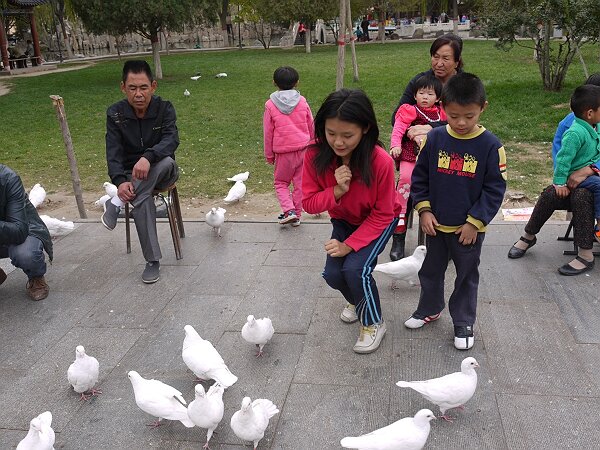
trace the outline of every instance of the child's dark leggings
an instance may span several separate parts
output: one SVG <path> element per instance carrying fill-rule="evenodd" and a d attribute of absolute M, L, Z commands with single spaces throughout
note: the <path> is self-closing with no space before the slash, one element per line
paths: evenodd
<path fill-rule="evenodd" d="M 329 286 L 340 291 L 348 302 L 356 306 L 356 312 L 362 325 L 366 326 L 382 322 L 382 316 L 378 291 L 375 280 L 372 276 L 373 269 L 377 263 L 377 257 L 384 249 L 398 221 L 396 217 L 379 237 L 358 251 L 353 251 L 344 257 L 332 257 L 327 255 L 325 267 L 322 275 Z M 333 227 L 331 238 L 343 242 L 359 227 L 339 219 L 331 219 Z"/>
<path fill-rule="evenodd" d="M 465 246 L 459 242 L 459 235 L 437 231 L 435 236 L 426 236 L 427 253 L 419 274 L 421 289 L 419 302 L 415 315 L 422 318 L 440 313 L 445 308 L 444 293 L 444 286 L 445 274 L 449 260 L 453 260 L 456 272 L 456 277 L 453 291 L 448 301 L 449 311 L 455 326 L 471 326 L 475 324 L 479 275 L 478 269 L 482 245 L 486 233 L 478 233 L 477 239 L 474 244 Z"/>
<path fill-rule="evenodd" d="M 574 244 L 578 247 L 584 249 L 592 249 L 594 240 L 593 230 L 594 224 L 594 208 L 593 204 L 594 200 L 592 194 L 586 189 L 575 189 L 570 195 L 565 198 L 559 198 L 556 194 L 554 187 L 550 184 L 541 194 L 537 201 L 531 216 L 525 227 L 525 233 L 536 235 L 555 210 L 572 210 L 573 216 Z"/>

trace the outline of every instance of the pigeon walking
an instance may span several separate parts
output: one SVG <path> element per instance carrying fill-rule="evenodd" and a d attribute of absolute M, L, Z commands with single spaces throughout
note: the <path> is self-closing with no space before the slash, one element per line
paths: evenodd
<path fill-rule="evenodd" d="M 445 415 L 446 411 L 457 407 L 463 409 L 466 402 L 474 395 L 477 384 L 477 375 L 475 370 L 479 365 L 474 357 L 466 357 L 461 364 L 461 371 L 449 374 L 438 378 L 422 381 L 415 381 L 411 382 L 399 381 L 395 384 L 400 387 L 408 387 L 418 392 L 427 400 L 439 406 L 440 411 L 442 414 L 440 417 L 447 421 L 452 422 L 452 417 Z"/>
<path fill-rule="evenodd" d="M 222 419 L 224 414 L 224 407 L 223 398 L 224 388 L 219 383 L 215 383 L 209 389 L 207 394 L 201 384 L 195 385 L 195 399 L 189 405 L 187 410 L 188 416 L 193 423 L 198 427 L 207 429 L 207 442 L 202 448 L 209 449 L 209 442 L 214 431 L 217 427 Z"/>
<path fill-rule="evenodd" d="M 246 193 L 246 186 L 243 181 L 237 181 L 230 189 L 228 195 L 225 197 L 224 201 L 229 203 L 238 201 L 243 198 Z"/>
<path fill-rule="evenodd" d="M 184 97 L 188 98 L 191 94 L 189 90 L 185 89 L 184 94 L 183 92 Z"/>
<path fill-rule="evenodd" d="M 40 219 L 44 222 L 50 233 L 51 237 L 59 236 L 63 236 L 68 234 L 74 230 L 74 223 L 71 221 L 63 221 L 59 219 L 54 218 L 47 215 L 40 215 Z"/>
<path fill-rule="evenodd" d="M 231 373 L 225 363 L 222 357 L 210 342 L 201 338 L 194 328 L 190 325 L 186 325 L 184 328 L 186 336 L 183 343 L 182 358 L 187 366 L 199 379 L 204 380 L 213 379 L 226 389 L 237 382 L 238 377 Z"/>
<path fill-rule="evenodd" d="M 248 343 L 255 344 L 258 350 L 256 357 L 262 356 L 264 346 L 272 337 L 274 333 L 272 322 L 269 318 L 255 319 L 254 315 L 249 315 L 242 329 L 242 336 Z"/>
<path fill-rule="evenodd" d="M 29 200 L 33 205 L 37 209 L 45 200 L 46 196 L 46 192 L 44 188 L 38 183 L 32 187 L 29 193 Z"/>
<path fill-rule="evenodd" d="M 341 446 L 345 448 L 364 450 L 419 450 L 423 448 L 428 438 L 430 431 L 430 421 L 436 419 L 432 412 L 428 409 L 422 409 L 416 413 L 414 417 L 407 417 L 399 420 L 389 425 L 367 434 L 356 437 L 347 437 L 341 440 Z"/>
<path fill-rule="evenodd" d="M 265 399 L 257 399 L 252 402 L 249 397 L 245 397 L 242 402 L 241 409 L 233 414 L 230 423 L 232 429 L 237 437 L 245 441 L 252 441 L 254 445 L 254 450 L 257 449 L 259 441 L 264 437 L 264 433 L 269 423 L 269 419 L 279 412 L 276 406 L 269 400 Z"/>
<path fill-rule="evenodd" d="M 214 76 L 217 78 L 226 78 L 228 76 L 226 72 L 225 74 L 224 72 L 222 73 L 218 73 Z"/>
<path fill-rule="evenodd" d="M 25 438 L 21 440 L 17 446 L 16 450 L 54 450 L 55 437 L 55 433 L 51 426 L 52 422 L 52 415 L 49 410 L 30 420 L 30 427 L 28 433 Z"/>
<path fill-rule="evenodd" d="M 187 414 L 186 402 L 180 391 L 160 381 L 152 379 L 148 380 L 140 376 L 138 372 L 134 371 L 130 371 L 128 375 L 133 387 L 136 404 L 141 410 L 157 418 L 150 426 L 155 428 L 161 425 L 161 419 L 178 420 L 186 427 L 191 428 L 195 425 L 189 418 Z"/>
<path fill-rule="evenodd" d="M 221 227 L 225 220 L 225 215 L 226 209 L 219 207 L 217 208 L 213 207 L 206 215 L 206 224 L 212 227 L 213 231 L 217 232 L 218 237 L 221 237 Z"/>
<path fill-rule="evenodd" d="M 373 270 L 373 272 L 380 272 L 392 278 L 392 288 L 394 287 L 394 283 L 396 280 L 401 281 L 405 281 L 412 286 L 420 284 L 419 283 L 418 273 L 421 268 L 427 251 L 425 246 L 421 245 L 416 247 L 416 248 L 412 255 L 399 260 L 381 264 L 377 264 Z"/>
<path fill-rule="evenodd" d="M 200 79 L 201 77 L 201 75 L 194 75 L 196 76 L 191 76 L 190 79 L 196 81 Z"/>
<path fill-rule="evenodd" d="M 80 400 L 86 401 L 91 397 L 102 393 L 101 390 L 94 389 L 99 377 L 99 363 L 97 359 L 91 356 L 87 355 L 83 346 L 80 345 L 76 347 L 76 359 L 69 367 L 67 373 L 67 379 L 77 393 L 81 394 Z"/>
<path fill-rule="evenodd" d="M 240 173 L 239 173 L 231 177 L 227 178 L 227 180 L 235 182 L 239 181 L 246 182 L 249 177 L 250 172 L 248 171 Z"/>
<path fill-rule="evenodd" d="M 107 195 L 111 198 L 117 195 L 118 191 L 118 188 L 113 184 L 109 182 L 105 182 L 104 181 L 103 186 Z"/>

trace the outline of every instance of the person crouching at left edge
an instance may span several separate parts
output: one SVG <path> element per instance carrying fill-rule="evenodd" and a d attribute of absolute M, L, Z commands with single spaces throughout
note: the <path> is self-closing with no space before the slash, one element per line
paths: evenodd
<path fill-rule="evenodd" d="M 51 262 L 53 255 L 53 247 L 50 234 L 45 224 L 28 198 L 20 177 L 11 169 L 0 163 L 0 259 L 9 258 L 14 266 L 21 269 L 27 276 L 26 292 L 32 300 L 37 301 L 45 299 L 49 294 L 49 287 L 44 277 L 47 267 L 44 254 L 45 250 Z M 7 275 L 0 267 L 0 285 L 6 280 Z M 7 294 L 0 293 L 0 298 Z"/>
<path fill-rule="evenodd" d="M 347 303 L 339 317 L 346 323 L 360 322 L 360 334 L 352 350 L 361 354 L 374 352 L 379 346 L 386 331 L 386 327 L 382 314 L 377 286 L 372 274 L 378 256 L 383 250 L 397 224 L 401 209 L 399 196 L 395 190 L 394 162 L 379 140 L 379 131 L 372 103 L 365 93 L 360 90 L 341 89 L 330 94 L 325 100 L 315 117 L 315 141 L 309 146 L 305 155 L 303 174 L 303 205 L 306 212 L 315 214 L 327 211 L 330 216 L 333 227 L 331 239 L 326 242 L 324 247 L 327 254 L 323 276 L 328 285 L 342 293 Z"/>

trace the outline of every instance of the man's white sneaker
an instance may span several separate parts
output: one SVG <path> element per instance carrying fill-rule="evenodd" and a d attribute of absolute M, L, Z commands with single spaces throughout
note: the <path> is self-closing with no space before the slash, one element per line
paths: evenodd
<path fill-rule="evenodd" d="M 414 316 L 414 314 L 403 324 L 408 328 L 413 329 L 417 329 L 422 327 L 426 324 L 439 319 L 442 313 L 439 313 L 434 315 L 425 317 L 421 319 Z"/>
<path fill-rule="evenodd" d="M 359 338 L 353 348 L 354 352 L 361 354 L 371 353 L 377 350 L 386 332 L 386 326 L 384 321 L 379 324 L 375 324 L 368 326 L 361 326 Z"/>
<path fill-rule="evenodd" d="M 348 323 L 353 323 L 359 320 L 355 310 L 355 305 L 348 303 L 344 308 L 341 313 L 340 318 L 343 322 Z"/>

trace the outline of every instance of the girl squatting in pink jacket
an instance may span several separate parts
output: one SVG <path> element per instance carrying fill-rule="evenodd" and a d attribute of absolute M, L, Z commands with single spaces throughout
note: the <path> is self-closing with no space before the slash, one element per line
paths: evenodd
<path fill-rule="evenodd" d="M 268 164 L 274 164 L 274 185 L 277 198 L 283 212 L 278 218 L 280 224 L 300 225 L 300 219 L 302 211 L 302 177 L 304 154 L 307 144 L 314 138 L 314 130 L 313 117 L 305 98 L 295 88 L 299 80 L 298 72 L 293 67 L 279 67 L 274 71 L 273 82 L 279 89 L 272 93 L 265 104 L 265 110 L 263 119 L 264 139 L 264 154 Z M 293 184 L 293 190 L 290 196 L 290 188 Z"/>

